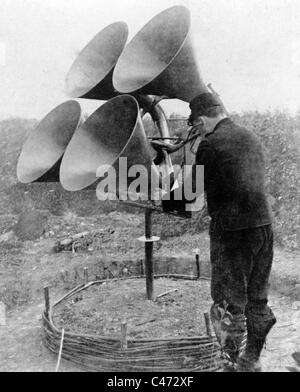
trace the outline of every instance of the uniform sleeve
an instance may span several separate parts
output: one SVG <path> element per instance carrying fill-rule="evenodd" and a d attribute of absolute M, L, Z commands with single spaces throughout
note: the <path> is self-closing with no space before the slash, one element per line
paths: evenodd
<path fill-rule="evenodd" d="M 199 144 L 196 155 L 195 163 L 199 165 L 202 165 L 210 167 L 214 161 L 215 159 L 215 154 L 216 156 L 215 149 L 207 142 L 209 141 L 204 140 Z"/>
<path fill-rule="evenodd" d="M 212 173 L 213 171 L 212 169 L 215 163 L 216 157 L 216 152 L 215 150 L 206 139 L 199 144 L 196 155 L 195 162 L 193 169 L 195 172 L 196 168 L 195 165 L 203 165 L 204 167 L 204 185 L 206 191 L 208 186 L 208 185 L 212 177 Z M 196 187 L 194 183 L 193 184 L 193 190 L 197 188 Z M 193 175 L 193 180 L 195 177 L 195 175 Z"/>

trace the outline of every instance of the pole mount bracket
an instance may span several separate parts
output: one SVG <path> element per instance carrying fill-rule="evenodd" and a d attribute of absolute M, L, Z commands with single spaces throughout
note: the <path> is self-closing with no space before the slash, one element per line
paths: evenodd
<path fill-rule="evenodd" d="M 147 243 L 148 241 L 148 243 L 151 242 L 156 242 L 160 240 L 160 237 L 156 236 L 154 236 L 147 238 L 146 236 L 142 236 L 138 238 L 138 241 Z"/>

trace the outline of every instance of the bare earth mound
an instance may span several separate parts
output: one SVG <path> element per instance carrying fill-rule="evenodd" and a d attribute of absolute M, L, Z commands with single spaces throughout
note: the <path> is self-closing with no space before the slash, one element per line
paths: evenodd
<path fill-rule="evenodd" d="M 112 281 L 85 289 L 81 294 L 73 297 L 57 306 L 53 316 L 53 321 L 56 326 L 70 332 L 82 334 L 96 334 L 118 338 L 121 334 L 121 324 L 125 319 L 127 323 L 128 338 L 161 338 L 183 336 L 198 336 L 205 335 L 206 331 L 203 313 L 208 311 L 211 305 L 209 282 L 201 281 L 176 280 L 168 278 L 159 278 L 154 281 L 154 301 L 147 301 L 145 279 L 136 279 Z M 171 291 L 163 296 L 159 296 L 169 291 Z"/>

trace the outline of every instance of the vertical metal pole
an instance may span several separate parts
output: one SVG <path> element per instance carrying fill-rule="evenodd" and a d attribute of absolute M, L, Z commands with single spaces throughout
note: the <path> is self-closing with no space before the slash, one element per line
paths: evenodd
<path fill-rule="evenodd" d="M 152 236 L 152 223 L 151 218 L 152 210 L 148 208 L 145 211 L 145 239 L 146 237 L 145 246 L 145 263 L 146 281 L 146 285 L 147 299 L 149 300 L 153 300 L 153 280 L 154 282 L 153 273 L 153 241 L 151 241 Z"/>

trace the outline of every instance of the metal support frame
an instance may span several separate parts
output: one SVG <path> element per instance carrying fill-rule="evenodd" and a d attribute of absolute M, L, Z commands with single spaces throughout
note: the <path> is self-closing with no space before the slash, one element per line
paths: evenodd
<path fill-rule="evenodd" d="M 145 236 L 139 238 L 139 242 L 140 241 L 145 243 L 145 263 L 146 285 L 146 292 L 148 300 L 153 300 L 154 282 L 153 269 L 153 243 L 160 240 L 160 237 L 152 236 L 152 208 L 145 208 Z"/>

